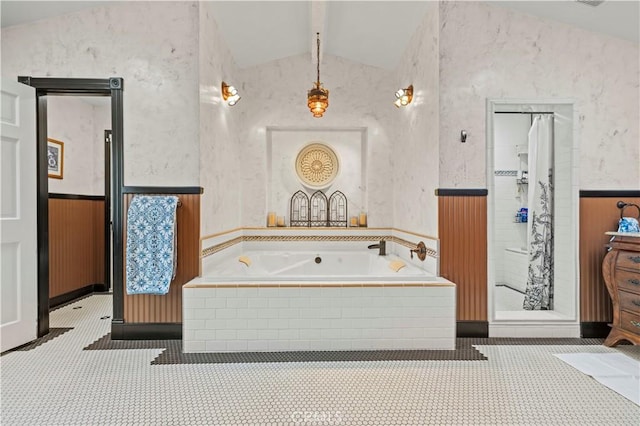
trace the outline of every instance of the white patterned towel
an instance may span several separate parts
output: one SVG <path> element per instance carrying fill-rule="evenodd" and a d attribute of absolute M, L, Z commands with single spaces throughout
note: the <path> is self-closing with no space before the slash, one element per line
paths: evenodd
<path fill-rule="evenodd" d="M 129 208 L 127 218 L 126 269 L 126 288 L 127 294 L 155 294 L 160 295 L 169 293 L 169 286 L 174 274 L 176 246 L 176 209 L 178 202 L 178 196 L 135 196 Z"/>

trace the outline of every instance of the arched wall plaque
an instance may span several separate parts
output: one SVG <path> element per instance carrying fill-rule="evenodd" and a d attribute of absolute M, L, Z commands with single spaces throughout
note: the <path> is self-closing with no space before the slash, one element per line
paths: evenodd
<path fill-rule="evenodd" d="M 335 152 L 327 145 L 320 143 L 312 143 L 301 149 L 296 158 L 295 164 L 297 176 L 305 186 L 318 189 L 325 188 L 332 184 L 339 172 L 339 161 Z"/>

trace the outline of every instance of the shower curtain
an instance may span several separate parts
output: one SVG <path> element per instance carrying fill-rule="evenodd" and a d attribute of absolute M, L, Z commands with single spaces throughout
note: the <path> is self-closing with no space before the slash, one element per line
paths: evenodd
<path fill-rule="evenodd" d="M 553 304 L 553 203 L 553 153 L 552 149 L 553 141 L 553 114 L 535 115 L 529 134 L 528 167 L 529 186 L 528 201 L 528 222 L 527 226 L 529 259 L 528 276 L 523 306 L 524 310 L 553 310 Z"/>

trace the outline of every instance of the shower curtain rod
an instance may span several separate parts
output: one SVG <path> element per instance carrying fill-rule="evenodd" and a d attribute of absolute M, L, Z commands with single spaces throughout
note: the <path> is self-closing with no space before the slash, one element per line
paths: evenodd
<path fill-rule="evenodd" d="M 531 115 L 540 114 L 554 114 L 554 112 L 532 112 L 506 111 L 494 111 L 495 114 L 533 114 Z"/>

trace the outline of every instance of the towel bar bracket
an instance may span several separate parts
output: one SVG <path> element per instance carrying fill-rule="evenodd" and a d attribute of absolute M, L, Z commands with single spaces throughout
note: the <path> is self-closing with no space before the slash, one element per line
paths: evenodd
<path fill-rule="evenodd" d="M 616 205 L 620 210 L 620 216 L 621 220 L 623 217 L 624 209 L 627 207 L 635 207 L 638 211 L 638 218 L 640 221 L 640 208 L 637 204 L 622 202 L 624 201 L 618 201 Z"/>

